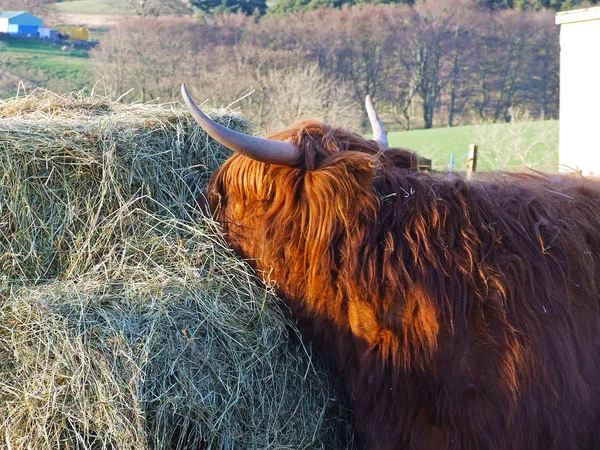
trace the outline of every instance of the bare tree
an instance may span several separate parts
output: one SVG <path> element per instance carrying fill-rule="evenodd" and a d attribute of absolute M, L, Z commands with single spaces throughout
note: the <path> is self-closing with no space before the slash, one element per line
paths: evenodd
<path fill-rule="evenodd" d="M 559 63 L 560 48 L 559 43 L 559 27 L 552 25 L 554 21 L 554 12 L 550 10 L 542 10 L 529 13 L 528 29 L 532 32 L 527 42 L 528 47 L 523 84 L 522 95 L 525 107 L 538 117 L 558 117 Z"/>
<path fill-rule="evenodd" d="M 301 119 L 312 118 L 321 120 L 328 123 L 360 126 L 363 113 L 362 109 L 356 107 L 350 86 L 329 78 L 321 71 L 315 62 L 307 65 L 273 70 L 269 71 L 265 81 L 268 86 L 266 98 L 269 105 L 269 116 L 262 118 L 269 127 L 279 128 L 288 125 Z"/>
<path fill-rule="evenodd" d="M 49 3 L 54 3 L 54 0 L 0 0 L 0 10 L 11 10 L 26 11 L 33 14 L 42 14 L 46 12 L 46 8 Z"/>
<path fill-rule="evenodd" d="M 417 94 L 417 79 L 412 72 L 402 70 L 402 66 L 397 66 L 397 70 L 393 77 L 393 81 L 387 85 L 384 91 L 384 97 L 390 105 L 390 110 L 396 122 L 401 125 L 404 129 L 409 130 L 412 128 L 412 122 L 416 113 L 415 99 Z"/>
<path fill-rule="evenodd" d="M 480 117 L 485 120 L 511 120 L 511 109 L 527 107 L 535 112 L 545 108 L 534 105 L 541 100 L 548 107 L 553 101 L 544 95 L 531 95 L 541 87 L 542 91 L 549 96 L 557 95 L 558 85 L 557 81 L 558 61 L 557 57 L 558 35 L 550 36 L 546 33 L 542 33 L 543 39 L 550 38 L 550 43 L 541 44 L 536 36 L 536 28 L 554 28 L 549 15 L 543 15 L 544 26 L 534 27 L 537 12 L 503 11 L 491 14 L 487 17 L 479 16 L 479 22 L 474 28 L 479 46 L 475 47 L 472 66 L 474 75 L 473 83 L 476 87 L 475 106 Z M 549 46 L 557 53 L 553 54 Z M 543 80 L 540 84 L 540 75 Z"/>
<path fill-rule="evenodd" d="M 335 51 L 337 62 L 337 69 L 342 78 L 352 83 L 354 94 L 358 104 L 362 104 L 366 95 L 377 96 L 381 87 L 387 83 L 389 77 L 393 70 L 394 63 L 391 56 L 394 46 L 394 30 L 395 20 L 398 16 L 388 14 L 388 8 L 379 8 L 374 5 L 368 5 L 368 7 L 360 8 L 354 8 L 346 10 L 347 17 L 339 17 L 344 21 L 352 21 L 349 25 L 340 28 L 341 33 Z"/>
<path fill-rule="evenodd" d="M 474 8 L 472 0 L 418 0 L 415 6 L 369 5 L 338 10 L 326 9 L 288 16 L 267 16 L 259 20 L 239 14 L 204 17 L 201 23 L 185 18 L 151 17 L 153 0 L 129 0 L 144 8 L 138 18 L 126 20 L 109 31 L 93 54 L 108 89 L 120 94 L 134 88 L 127 100 L 178 99 L 178 83 L 186 78 L 199 97 L 203 96 L 214 105 L 226 105 L 240 98 L 236 106 L 261 126 L 282 116 L 284 91 L 293 96 L 301 89 L 307 99 L 315 91 L 317 106 L 326 96 L 319 86 L 323 82 L 327 92 L 343 92 L 353 103 L 352 111 L 361 111 L 365 94 L 375 96 L 384 120 L 392 121 L 406 129 L 444 123 L 451 125 L 467 122 L 477 115 L 486 120 L 510 120 L 509 109 L 526 108 L 534 115 L 553 114 L 557 109 L 558 85 L 557 34 L 552 25 L 552 15 L 546 12 L 514 11 L 486 12 Z M 294 104 L 294 109 L 305 110 L 304 103 Z M 288 83 L 287 79 L 296 80 L 298 90 Z"/>
<path fill-rule="evenodd" d="M 447 123 L 449 127 L 454 126 L 457 118 L 464 115 L 468 107 L 472 95 L 471 80 L 471 76 L 468 64 L 472 42 L 472 34 L 467 23 L 470 19 L 470 14 L 466 17 L 460 17 L 456 22 L 452 24 L 452 38 L 449 43 L 450 58 L 449 67 L 449 77 L 445 92 L 445 98 L 441 101 L 445 102 L 448 116 Z"/>
<path fill-rule="evenodd" d="M 102 39 L 98 48 L 92 52 L 92 58 L 98 62 L 98 78 L 103 78 L 108 89 L 119 96 L 133 88 L 134 92 L 128 99 L 134 98 L 144 101 L 159 98 L 170 100 L 178 97 L 178 85 L 184 78 L 192 78 L 195 70 L 194 45 L 194 29 L 199 25 L 190 19 L 173 17 L 163 18 L 140 17 L 133 19 L 126 19 L 110 30 Z"/>
<path fill-rule="evenodd" d="M 135 11 L 138 16 L 154 16 L 176 14 L 190 14 L 191 9 L 188 3 L 181 0 L 127 0 L 127 1 Z"/>
<path fill-rule="evenodd" d="M 519 18 L 515 17 L 512 10 L 502 13 L 510 17 L 504 17 L 499 28 L 501 33 L 499 37 L 503 44 L 501 48 L 503 51 L 496 54 L 497 61 L 501 63 L 500 72 L 498 79 L 498 96 L 494 106 L 494 112 L 493 116 L 495 121 L 502 119 L 507 122 L 511 119 L 510 110 L 517 106 L 517 94 L 524 69 L 525 52 L 526 48 L 524 38 L 519 32 L 523 30 L 518 22 Z"/>
<path fill-rule="evenodd" d="M 398 44 L 394 40 L 397 22 L 401 20 L 401 11 L 409 11 L 408 7 L 401 8 L 388 5 L 371 5 L 358 8 L 345 8 L 341 10 L 326 9 L 314 11 L 296 16 L 302 18 L 302 22 L 289 20 L 290 24 L 286 27 L 279 25 L 279 29 L 286 30 L 288 35 L 293 37 L 293 41 L 288 38 L 282 38 L 291 51 L 302 52 L 308 61 L 317 61 L 321 69 L 330 79 L 337 78 L 352 85 L 352 94 L 357 109 L 362 108 L 364 97 L 368 94 L 376 97 L 384 95 L 380 91 L 394 73 L 394 62 L 391 55 Z"/>

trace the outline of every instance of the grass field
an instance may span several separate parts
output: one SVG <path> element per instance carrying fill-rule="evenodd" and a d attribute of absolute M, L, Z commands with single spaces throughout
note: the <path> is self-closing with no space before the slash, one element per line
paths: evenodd
<path fill-rule="evenodd" d="M 64 92 L 78 90 L 89 84 L 93 72 L 87 51 L 81 50 L 62 50 L 60 44 L 52 44 L 37 40 L 6 38 L 8 39 L 0 39 L 0 61 L 4 61 L 4 68 L 16 77 L 23 80 L 26 86 L 31 87 L 40 86 L 56 92 Z M 16 86 L 11 85 L 4 88 L 0 93 L 0 97 L 9 97 L 15 94 Z"/>
<path fill-rule="evenodd" d="M 135 14 L 135 11 L 131 5 L 131 4 L 125 1 L 107 0 L 79 0 L 75 1 L 69 1 L 52 4 L 53 10 L 59 13 L 68 14 L 95 14 L 118 15 L 130 15 Z"/>
<path fill-rule="evenodd" d="M 558 120 L 528 121 L 513 123 L 492 124 L 439 128 L 428 130 L 416 130 L 405 132 L 392 132 L 388 135 L 390 146 L 408 148 L 415 151 L 420 155 L 432 159 L 433 168 L 439 170 L 447 170 L 450 162 L 451 154 L 454 153 L 454 170 L 461 171 L 465 169 L 469 144 L 478 144 L 478 170 L 518 170 L 526 166 L 539 170 L 556 171 L 558 167 Z"/>

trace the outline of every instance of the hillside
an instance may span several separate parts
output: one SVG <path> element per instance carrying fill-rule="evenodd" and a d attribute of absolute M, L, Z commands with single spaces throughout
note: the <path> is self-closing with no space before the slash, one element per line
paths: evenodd
<path fill-rule="evenodd" d="M 131 15 L 135 14 L 135 10 L 130 2 L 125 1 L 105 0 L 78 0 L 76 1 L 70 1 L 58 2 L 51 5 L 51 9 L 52 11 L 64 14 L 82 14 L 91 15 L 95 14 L 110 15 Z"/>
<path fill-rule="evenodd" d="M 0 63 L 3 67 L 3 72 L 0 76 L 0 98 L 7 98 L 16 94 L 17 86 L 15 81 L 22 80 L 25 88 L 43 87 L 58 92 L 68 92 L 81 89 L 89 85 L 93 75 L 92 65 L 87 51 L 76 49 L 69 45 L 48 43 L 42 41 L 8 38 L 0 38 Z"/>
<path fill-rule="evenodd" d="M 183 15 L 190 15 L 192 12 L 185 2 L 178 0 L 155 0 L 135 1 L 109 0 L 75 0 L 52 3 L 48 5 L 48 10 L 50 14 L 58 14 L 58 20 L 67 21 L 64 23 L 71 23 L 75 21 L 88 21 L 93 26 L 100 25 L 92 16 L 101 16 L 105 19 L 105 24 L 113 23 L 121 17 L 125 16 L 142 15 L 146 16 Z"/>
<path fill-rule="evenodd" d="M 233 101 L 242 114 L 263 129 L 279 128 L 304 118 L 314 118 L 359 129 L 364 126 L 362 100 L 367 93 L 373 95 L 386 123 L 409 125 L 415 129 L 474 123 L 484 118 L 490 122 L 501 123 L 510 118 L 513 109 L 527 111 L 536 118 L 558 117 L 558 34 L 552 11 L 501 11 L 491 14 L 462 5 L 458 10 L 448 9 L 439 2 L 411 7 L 384 4 L 283 16 L 268 14 L 260 20 L 239 15 L 207 15 L 201 20 L 171 15 L 167 17 L 133 16 L 114 27 L 109 21 L 125 17 L 133 10 L 117 0 L 103 0 L 92 4 L 81 1 L 54 3 L 54 20 L 90 26 L 89 18 L 94 18 L 93 37 L 100 39 L 99 51 L 92 51 L 88 62 L 86 54 L 64 51 L 60 61 L 51 60 L 57 49 L 39 44 L 27 56 L 17 43 L 5 44 L 0 56 L 12 90 L 0 89 L 0 96 L 5 98 L 15 93 L 15 77 L 24 78 L 28 87 L 41 86 L 64 92 L 92 86 L 101 79 L 98 89 L 129 101 L 179 101 L 178 86 L 185 79 L 195 95 L 216 106 L 228 105 Z M 441 55 L 439 61 L 422 72 L 417 49 L 427 45 L 426 53 Z M 507 165 L 523 162 L 505 160 Z M 143 5 L 157 5 L 150 0 Z"/>

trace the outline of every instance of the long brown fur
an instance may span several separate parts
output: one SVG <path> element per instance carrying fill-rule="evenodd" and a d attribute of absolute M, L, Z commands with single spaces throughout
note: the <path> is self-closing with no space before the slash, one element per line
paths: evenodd
<path fill-rule="evenodd" d="M 315 122 L 303 122 L 270 138 L 295 141 L 305 157 L 300 168 L 267 165 L 236 154 L 213 177 L 210 188 L 210 204 L 231 245 L 277 282 L 278 289 L 307 334 L 334 356 L 354 401 L 356 425 L 368 449 L 599 449 L 600 407 L 600 269 L 595 266 L 600 254 L 600 187 L 596 182 L 578 177 L 535 174 L 496 174 L 483 181 L 468 182 L 458 177 L 443 178 L 416 171 L 417 161 L 413 153 L 395 148 L 382 152 L 376 144 L 351 133 Z"/>

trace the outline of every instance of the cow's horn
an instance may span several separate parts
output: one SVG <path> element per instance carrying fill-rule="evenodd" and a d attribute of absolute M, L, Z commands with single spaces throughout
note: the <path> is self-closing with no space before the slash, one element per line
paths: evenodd
<path fill-rule="evenodd" d="M 290 142 L 273 140 L 247 135 L 230 129 L 215 122 L 202 112 L 192 99 L 185 85 L 182 83 L 181 90 L 185 102 L 191 114 L 196 121 L 207 133 L 211 137 L 229 149 L 264 163 L 293 166 L 299 164 L 300 160 L 300 150 L 296 145 Z"/>
<path fill-rule="evenodd" d="M 383 149 L 388 148 L 388 140 L 382 123 L 380 120 L 369 95 L 367 95 L 365 100 L 365 104 L 367 112 L 371 125 L 373 132 L 373 140 Z"/>

